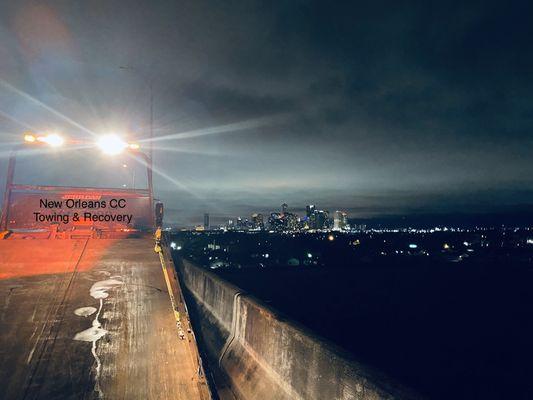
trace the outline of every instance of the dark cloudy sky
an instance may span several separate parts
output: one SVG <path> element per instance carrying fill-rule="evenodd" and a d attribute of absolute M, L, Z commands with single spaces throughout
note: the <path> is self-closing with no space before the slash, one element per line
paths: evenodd
<path fill-rule="evenodd" d="M 273 209 L 285 201 L 297 211 L 310 202 L 331 210 L 344 207 L 354 216 L 420 212 L 489 211 L 533 205 L 533 90 L 533 9 L 525 2 L 422 2 L 226 1 L 193 1 L 68 1 L 2 2 L 0 11 L 0 169 L 5 172 L 5 152 L 25 128 L 55 129 L 75 137 L 90 137 L 89 133 L 126 132 L 140 139 L 148 137 L 149 81 L 153 81 L 155 110 L 155 136 L 173 136 L 156 142 L 155 164 L 165 177 L 156 174 L 156 193 L 165 201 L 172 220 L 181 223 L 199 222 L 206 211 L 220 218 Z"/>

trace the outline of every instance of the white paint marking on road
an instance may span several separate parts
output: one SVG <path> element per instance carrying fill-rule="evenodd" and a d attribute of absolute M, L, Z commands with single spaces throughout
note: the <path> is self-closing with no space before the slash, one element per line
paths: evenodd
<path fill-rule="evenodd" d="M 90 290 L 90 295 L 97 299 L 103 299 L 109 297 L 107 291 L 119 285 L 124 283 L 115 279 L 109 279 L 107 280 L 100 281 L 93 284 Z"/>
<path fill-rule="evenodd" d="M 74 314 L 78 316 L 87 317 L 95 313 L 98 310 L 94 307 L 83 307 L 76 309 L 74 312 Z"/>
<path fill-rule="evenodd" d="M 98 311 L 92 323 L 92 327 L 78 333 L 74 336 L 74 340 L 92 342 L 91 351 L 96 363 L 95 382 L 94 390 L 98 393 L 98 398 L 103 398 L 103 391 L 101 390 L 99 381 L 101 369 L 101 362 L 96 351 L 96 345 L 97 341 L 108 333 L 108 331 L 102 328 L 99 318 L 103 307 L 103 300 L 109 296 L 108 291 L 115 287 L 123 284 L 123 282 L 115 279 L 107 279 L 93 284 L 90 290 L 90 295 L 94 298 L 99 300 L 99 306 Z M 75 310 L 75 314 L 81 316 L 88 316 L 93 314 L 97 310 L 93 307 L 83 307 Z"/>

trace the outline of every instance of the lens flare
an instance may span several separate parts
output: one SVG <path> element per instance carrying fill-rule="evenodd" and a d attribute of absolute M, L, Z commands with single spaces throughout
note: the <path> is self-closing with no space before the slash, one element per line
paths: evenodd
<path fill-rule="evenodd" d="M 129 145 L 116 135 L 110 134 L 111 135 L 106 135 L 99 138 L 97 142 L 97 146 L 101 149 L 103 153 L 110 155 L 115 155 L 119 154 L 125 150 Z"/>
<path fill-rule="evenodd" d="M 25 142 L 32 143 L 36 141 L 36 137 L 34 135 L 30 134 L 25 134 L 24 136 L 24 140 Z"/>
<path fill-rule="evenodd" d="M 49 135 L 41 136 L 37 137 L 37 141 L 45 143 L 52 147 L 59 147 L 63 145 L 64 143 L 64 139 L 60 136 L 56 134 L 47 134 Z"/>

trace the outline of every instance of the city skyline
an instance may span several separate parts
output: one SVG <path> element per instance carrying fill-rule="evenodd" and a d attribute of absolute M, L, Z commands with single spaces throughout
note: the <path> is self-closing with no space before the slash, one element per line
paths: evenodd
<path fill-rule="evenodd" d="M 411 227 L 424 229 L 435 227 L 471 228 L 482 227 L 486 228 L 515 227 L 529 228 L 533 226 L 533 213 L 528 209 L 501 210 L 499 213 L 470 213 L 466 212 L 452 213 L 436 213 L 422 212 L 407 214 L 386 213 L 379 215 L 366 215 L 356 211 L 353 215 L 353 209 L 347 209 L 336 207 L 330 208 L 317 204 L 300 205 L 292 206 L 284 203 L 276 208 L 253 209 L 247 213 L 236 213 L 232 215 L 212 213 L 205 211 L 200 215 L 194 216 L 185 223 L 167 219 L 166 226 L 173 228 L 218 229 L 237 228 L 238 224 L 242 223 L 241 229 L 257 229 L 260 224 L 264 230 L 275 230 L 269 220 L 273 214 L 294 216 L 300 224 L 298 230 L 303 228 L 303 224 L 313 211 L 317 211 L 326 213 L 327 225 L 318 229 L 337 230 L 336 219 L 343 220 L 342 224 L 354 227 L 367 226 L 375 228 L 398 228 L 403 229 Z M 307 225 L 304 229 L 316 229 Z M 260 223 L 257 218 L 261 219 Z"/>

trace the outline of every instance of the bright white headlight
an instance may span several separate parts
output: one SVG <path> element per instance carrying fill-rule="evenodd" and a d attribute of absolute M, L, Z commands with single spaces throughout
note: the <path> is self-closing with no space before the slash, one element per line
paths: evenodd
<path fill-rule="evenodd" d="M 119 154 L 127 148 L 128 144 L 119 137 L 115 135 L 111 134 L 110 135 L 106 135 L 99 138 L 97 142 L 98 147 L 102 150 L 103 153 L 110 155 L 114 155 Z"/>

